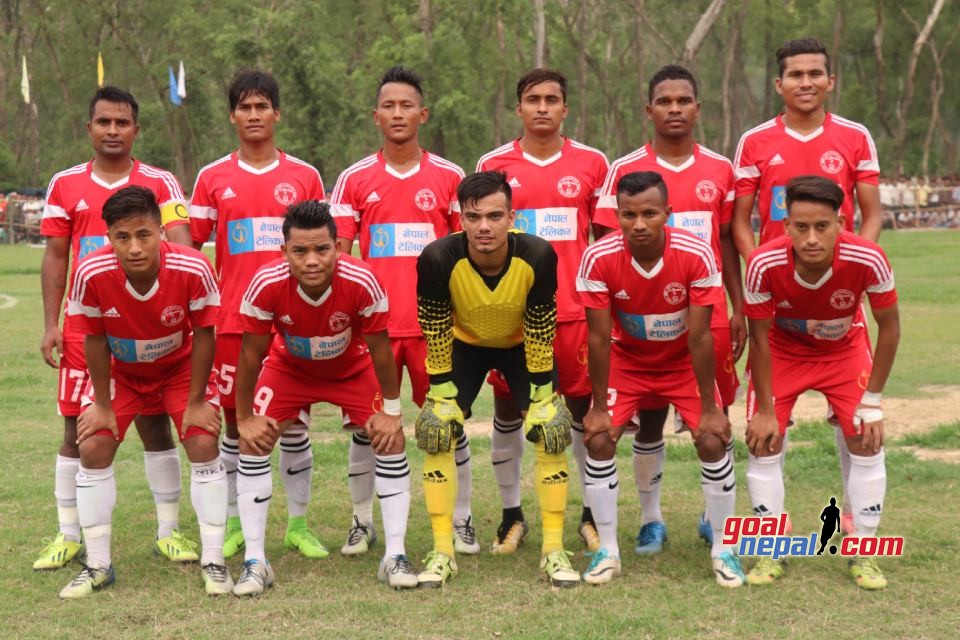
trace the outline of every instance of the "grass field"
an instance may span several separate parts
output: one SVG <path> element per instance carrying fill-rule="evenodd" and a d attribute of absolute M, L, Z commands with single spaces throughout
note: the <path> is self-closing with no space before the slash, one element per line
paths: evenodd
<path fill-rule="evenodd" d="M 278 477 L 268 530 L 267 552 L 277 571 L 277 586 L 258 600 L 206 599 L 197 567 L 177 568 L 150 555 L 155 526 L 152 500 L 143 475 L 142 448 L 135 437 L 128 438 L 116 460 L 119 501 L 114 517 L 114 558 L 118 584 L 82 602 L 59 602 L 57 592 L 77 572 L 76 564 L 55 573 L 35 573 L 29 569 L 43 537 L 54 534 L 53 461 L 63 429 L 53 402 L 57 374 L 41 362 L 37 348 L 42 326 L 39 280 L 40 249 L 2 246 L 0 252 L 0 320 L 5 339 L 0 344 L 0 433 L 10 446 L 0 487 L 0 548 L 10 564 L 0 580 L 0 637 L 87 638 L 105 637 L 222 638 L 238 637 L 411 638 L 765 638 L 769 637 L 892 638 L 955 638 L 960 624 L 960 597 L 952 564 L 960 560 L 960 519 L 956 506 L 960 483 L 960 467 L 946 463 L 921 461 L 896 442 L 887 448 L 888 487 L 882 533 L 905 536 L 905 557 L 880 561 L 892 583 L 884 593 L 860 592 L 848 581 L 843 559 L 831 557 L 792 561 L 786 578 L 772 588 L 720 589 L 713 581 L 707 550 L 696 538 L 696 522 L 703 504 L 694 449 L 688 444 L 669 444 L 662 501 L 671 539 L 661 556 L 640 559 L 631 552 L 639 518 L 628 447 L 620 447 L 622 575 L 608 587 L 552 592 L 539 574 L 539 517 L 528 472 L 524 484 L 524 509 L 533 525 L 528 542 L 515 557 L 460 557 L 460 575 L 443 591 L 392 592 L 374 580 L 381 544 L 364 558 L 308 561 L 282 550 L 285 498 Z M 915 398 L 923 385 L 957 383 L 960 346 L 955 329 L 960 321 L 960 233 L 886 233 L 883 240 L 894 264 L 903 315 L 903 341 L 887 395 Z M 787 506 L 798 534 L 819 530 L 819 513 L 831 495 L 840 495 L 832 431 L 824 424 L 803 423 L 792 432 L 787 474 Z M 342 543 L 351 510 L 345 481 L 347 440 L 332 427 L 334 412 L 317 406 L 321 419 L 314 432 L 315 472 L 310 522 L 332 550 Z M 489 439 L 473 439 L 475 521 L 486 550 L 499 520 L 499 499 L 490 464 Z M 416 480 L 407 544 L 410 555 L 419 561 L 432 544 L 419 484 Z M 960 448 L 956 421 L 928 433 L 905 436 L 901 443 L 934 448 Z M 580 507 L 580 488 L 572 486 L 565 539 L 580 570 L 587 564 L 574 528 Z M 738 513 L 749 514 L 745 482 L 745 447 L 738 442 Z M 196 539 L 196 524 L 186 490 L 181 503 L 181 527 Z M 408 440 L 412 468 L 420 469 L 420 455 Z M 733 408 L 734 423 L 743 421 L 742 404 Z M 476 409 L 489 415 L 488 400 Z M 240 560 L 229 563 L 236 578 Z M 407 422 L 415 415 L 408 405 Z"/>

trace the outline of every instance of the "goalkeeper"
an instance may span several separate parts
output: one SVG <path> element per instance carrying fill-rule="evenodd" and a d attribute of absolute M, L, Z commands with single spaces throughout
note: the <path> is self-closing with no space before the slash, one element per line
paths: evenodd
<path fill-rule="evenodd" d="M 496 368 L 504 377 L 524 421 L 527 439 L 536 444 L 536 489 L 540 503 L 543 527 L 542 568 L 555 587 L 575 587 L 580 577 L 571 566 L 562 539 L 569 475 L 565 449 L 570 442 L 571 415 L 553 388 L 553 342 L 556 330 L 557 257 L 549 242 L 531 234 L 515 232 L 510 188 L 504 173 L 490 171 L 474 174 L 464 179 L 457 190 L 463 231 L 430 243 L 418 258 L 418 318 L 427 343 L 426 368 L 430 378 L 429 393 L 415 424 L 418 446 L 425 452 L 423 476 L 425 500 L 434 536 L 434 550 L 428 555 L 425 570 L 419 575 L 420 586 L 441 587 L 457 570 L 454 554 L 452 529 L 457 477 L 453 447 L 488 372 Z"/>

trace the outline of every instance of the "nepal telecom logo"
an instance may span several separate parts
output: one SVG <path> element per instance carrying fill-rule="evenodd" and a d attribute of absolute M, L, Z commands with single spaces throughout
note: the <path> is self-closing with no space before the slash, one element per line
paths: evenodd
<path fill-rule="evenodd" d="M 787 533 L 789 518 L 786 512 L 777 517 L 733 517 L 726 520 L 724 530 L 723 545 L 736 546 L 738 556 L 760 556 L 773 558 L 815 556 L 822 555 L 833 535 L 840 532 L 840 510 L 836 505 L 836 499 L 831 496 L 830 503 L 823 509 L 820 518 L 823 523 L 820 534 L 812 533 L 807 536 L 792 536 Z M 844 537 L 840 545 L 830 545 L 828 550 L 831 555 L 839 554 L 844 557 L 867 556 L 892 556 L 899 557 L 903 555 L 904 538 L 899 536 L 851 536 Z M 879 516 L 882 507 L 878 504 L 863 510 L 864 515 Z"/>

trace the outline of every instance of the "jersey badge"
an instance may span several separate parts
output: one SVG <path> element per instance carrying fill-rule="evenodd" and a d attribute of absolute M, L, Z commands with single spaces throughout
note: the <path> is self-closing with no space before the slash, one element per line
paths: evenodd
<path fill-rule="evenodd" d="M 434 210 L 437 205 L 437 198 L 433 191 L 429 189 L 422 189 L 415 195 L 415 203 L 417 207 L 423 211 L 428 212 Z"/>
<path fill-rule="evenodd" d="M 162 324 L 167 327 L 173 327 L 181 323 L 186 315 L 183 307 L 179 305 L 171 305 L 164 308 L 161 314 L 160 319 Z"/>
<path fill-rule="evenodd" d="M 680 282 L 671 282 L 665 286 L 663 293 L 664 299 L 669 303 L 675 305 L 680 305 L 686 300 L 687 294 L 686 288 Z"/>
<path fill-rule="evenodd" d="M 856 298 L 853 292 L 845 289 L 840 289 L 831 294 L 830 303 L 833 308 L 839 310 L 844 310 L 849 309 L 855 305 Z"/>
<path fill-rule="evenodd" d="M 699 200 L 705 203 L 711 203 L 715 201 L 719 192 L 719 191 L 714 181 L 708 180 L 701 180 L 696 186 L 695 191 Z"/>
<path fill-rule="evenodd" d="M 297 201 L 297 192 L 295 187 L 288 183 L 284 182 L 276 185 L 274 189 L 274 196 L 278 203 L 284 206 L 288 206 Z"/>
<path fill-rule="evenodd" d="M 581 184 L 578 178 L 574 176 L 564 176 L 558 181 L 557 188 L 561 196 L 571 199 L 579 196 L 581 189 Z"/>
<path fill-rule="evenodd" d="M 329 325 L 331 330 L 339 333 L 345 329 L 350 323 L 350 318 L 345 312 L 337 311 L 330 316 Z"/>
<path fill-rule="evenodd" d="M 837 151 L 830 150 L 823 153 L 820 158 L 819 163 L 822 170 L 830 174 L 837 174 L 843 169 L 844 161 L 842 156 Z"/>

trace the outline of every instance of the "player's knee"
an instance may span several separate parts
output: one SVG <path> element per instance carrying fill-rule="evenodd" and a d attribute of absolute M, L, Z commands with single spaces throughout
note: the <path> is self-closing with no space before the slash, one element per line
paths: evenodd
<path fill-rule="evenodd" d="M 614 457 L 616 449 L 616 442 L 606 433 L 601 433 L 593 436 L 587 441 L 586 446 L 589 457 L 595 460 L 609 460 Z"/>
<path fill-rule="evenodd" d="M 850 454 L 865 457 L 870 457 L 878 455 L 883 451 L 876 451 L 871 447 L 865 447 L 863 443 L 863 437 L 858 435 L 846 438 L 847 447 Z"/>
<path fill-rule="evenodd" d="M 184 449 L 190 462 L 197 463 L 208 462 L 217 458 L 219 454 L 218 440 L 206 431 L 195 434 L 188 433 L 183 441 Z"/>
<path fill-rule="evenodd" d="M 79 445 L 79 456 L 82 466 L 91 469 L 102 469 L 111 465 L 113 461 L 119 443 L 109 436 L 101 436 L 97 435 L 86 439 Z"/>
<path fill-rule="evenodd" d="M 711 462 L 721 460 L 726 452 L 726 447 L 722 439 L 713 434 L 702 434 L 697 437 L 695 441 L 699 459 L 704 461 Z"/>

